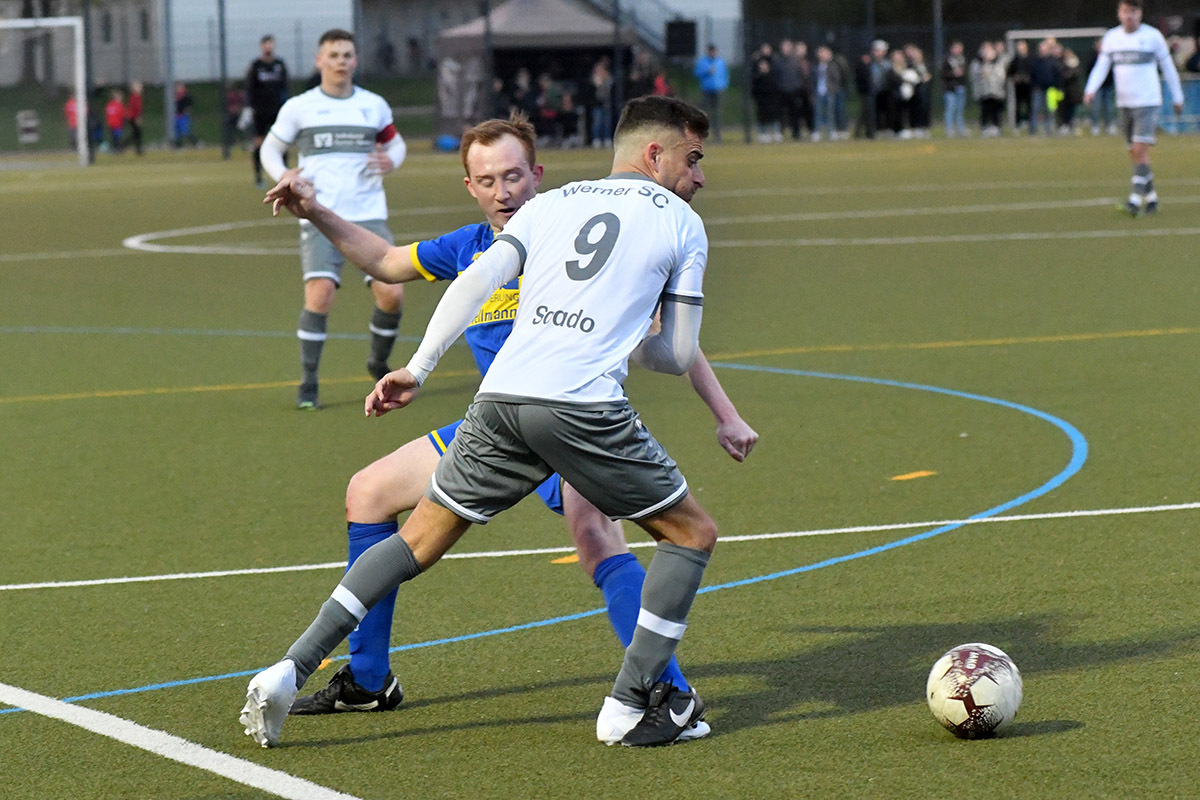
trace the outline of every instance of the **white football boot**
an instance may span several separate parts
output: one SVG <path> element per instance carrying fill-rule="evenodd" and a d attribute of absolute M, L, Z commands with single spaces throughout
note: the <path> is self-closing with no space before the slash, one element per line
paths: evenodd
<path fill-rule="evenodd" d="M 282 725 L 297 694 L 295 663 L 289 659 L 284 659 L 254 676 L 248 685 L 245 704 L 240 715 L 240 721 L 248 735 L 264 748 L 278 745 Z"/>

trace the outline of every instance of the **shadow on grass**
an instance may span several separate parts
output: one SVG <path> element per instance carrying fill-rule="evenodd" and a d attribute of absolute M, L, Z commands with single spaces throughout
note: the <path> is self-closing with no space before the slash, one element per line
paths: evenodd
<path fill-rule="evenodd" d="M 921 701 L 929 668 L 942 652 L 963 642 L 984 641 L 1004 649 L 1017 664 L 1027 685 L 1038 674 L 1090 669 L 1116 663 L 1160 657 L 1177 650 L 1192 650 L 1200 640 L 1200 631 L 1193 630 L 1166 637 L 1080 643 L 1068 643 L 1070 625 L 1065 618 L 1050 616 L 1024 616 L 1000 621 L 899 626 L 880 628 L 792 628 L 788 635 L 836 637 L 839 641 L 797 652 L 793 657 L 766 662 L 723 662 L 693 667 L 690 672 L 698 682 L 706 677 L 751 676 L 767 688 L 720 698 L 720 734 L 788 719 L 800 720 L 837 717 Z M 1025 736 L 1063 733 L 1083 726 L 1079 721 L 1025 721 L 1012 734 Z M 817 707 L 813 710 L 787 711 L 802 706 Z"/>
<path fill-rule="evenodd" d="M 713 735 L 726 735 L 742 729 L 783 722 L 834 718 L 921 702 L 928 670 L 939 655 L 957 644 L 982 640 L 1004 649 L 1019 666 L 1028 689 L 1030 679 L 1038 675 L 1097 668 L 1125 662 L 1160 658 L 1178 651 L 1193 651 L 1200 642 L 1200 630 L 1182 631 L 1173 636 L 1069 644 L 1071 626 L 1065 618 L 1053 616 L 1024 616 L 1002 621 L 878 627 L 795 627 L 780 631 L 781 637 L 820 637 L 824 642 L 782 658 L 685 665 L 685 673 L 701 687 L 707 679 L 749 678 L 763 689 L 704 696 L 718 716 Z M 456 730 L 500 728 L 516 725 L 570 722 L 590 723 L 599 707 L 599 697 L 595 708 L 544 714 L 512 714 L 505 717 L 404 729 L 367 735 L 292 742 L 284 735 L 285 747 L 319 747 L 398 738 Z M 541 697 L 528 703 L 515 699 L 517 695 L 551 693 L 558 689 L 598 684 L 608 689 L 612 675 L 590 675 L 406 701 L 400 711 L 500 697 L 514 697 L 514 708 L 531 709 L 542 703 Z M 1066 733 L 1084 727 L 1078 720 L 1024 720 L 1015 722 L 1005 735 L 1009 737 L 1039 736 Z M 294 717 L 288 723 L 293 730 L 298 726 Z"/>

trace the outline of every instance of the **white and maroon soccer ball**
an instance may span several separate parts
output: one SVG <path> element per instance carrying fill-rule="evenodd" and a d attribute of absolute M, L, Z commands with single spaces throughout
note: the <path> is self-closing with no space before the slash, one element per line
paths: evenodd
<path fill-rule="evenodd" d="M 955 647 L 945 653 L 934 665 L 927 680 L 926 695 L 930 709 L 939 723 L 960 738 L 986 738 L 994 735 L 1013 721 L 1022 699 L 1022 679 L 1014 662 L 1002 650 L 983 643 L 970 643 Z"/>

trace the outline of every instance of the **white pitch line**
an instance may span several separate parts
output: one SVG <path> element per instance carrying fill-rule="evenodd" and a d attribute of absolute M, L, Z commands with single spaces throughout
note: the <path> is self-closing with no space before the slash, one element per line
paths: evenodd
<path fill-rule="evenodd" d="M 868 533 L 920 528 L 932 528 L 950 525 L 967 525 L 1087 517 L 1112 516 L 1200 509 L 1200 502 L 1180 504 L 1085 510 L 974 518 L 856 526 L 746 535 L 720 536 L 720 543 L 746 542 L 854 533 Z M 142 576 L 0 585 L 0 591 L 13 591 L 56 588 L 64 588 L 151 582 L 336 569 L 346 569 L 344 560 L 314 564 Z M 564 546 L 531 549 L 449 553 L 443 559 L 474 559 L 574 553 L 576 548 Z M 629 542 L 629 548 L 655 547 L 654 541 Z"/>
<path fill-rule="evenodd" d="M 709 246 L 714 248 L 776 247 L 892 246 L 961 243 L 978 243 L 1002 241 L 1029 241 L 1095 239 L 1138 238 L 1161 236 L 1200 236 L 1200 227 L 1172 228 L 1135 228 L 1137 229 L 995 233 L 886 237 L 816 238 L 710 240 Z"/>
<path fill-rule="evenodd" d="M 241 784 L 292 800 L 361 800 L 355 796 L 333 790 L 307 780 L 211 749 L 173 735 L 106 713 L 64 702 L 0 682 L 0 702 L 67 723 L 158 755 L 220 776 Z"/>
<path fill-rule="evenodd" d="M 1025 192 L 1038 188 L 1057 189 L 1111 188 L 1115 183 L 1110 180 L 1048 180 L 1044 181 L 1000 181 L 980 183 L 950 182 L 945 183 L 908 184 L 904 183 L 861 186 L 816 186 L 770 187 L 731 189 L 705 189 L 700 198 L 756 197 L 797 196 L 801 197 L 839 195 L 860 196 L 866 194 L 901 194 L 910 195 L 914 193 L 971 192 L 976 194 L 983 191 L 1018 190 Z M 1170 182 L 1171 187 L 1200 185 L 1200 179 L 1176 178 Z M 1160 180 L 1160 188 L 1166 184 Z"/>
<path fill-rule="evenodd" d="M 56 251 L 25 253 L 8 253 L 0 254 L 0 263 L 8 263 L 30 261 L 74 259 L 100 257 L 110 257 L 130 254 L 129 250 L 125 248 L 118 249 L 97 249 L 73 251 Z"/>
<path fill-rule="evenodd" d="M 158 253 L 213 254 L 266 255 L 290 255 L 298 252 L 294 246 L 287 248 L 245 248 L 234 245 L 224 245 L 204 246 L 155 244 L 158 240 L 214 233 L 220 233 L 258 227 L 276 226 L 295 222 L 291 218 L 283 219 L 265 215 L 261 218 L 143 233 L 125 238 L 121 243 L 125 248 Z M 414 209 L 398 209 L 391 212 L 388 216 L 406 218 L 416 216 L 436 215 L 467 211 L 466 206 L 443 206 Z"/>
<path fill-rule="evenodd" d="M 1059 201 L 1030 201 L 949 206 L 900 207 L 884 209 L 867 209 L 719 217 L 705 217 L 705 225 L 710 226 L 737 224 L 874 219 L 988 213 L 1011 211 L 1049 210 L 1073 208 L 1112 207 L 1114 202 L 1110 197 Z M 1200 196 L 1176 197 L 1171 202 L 1178 204 L 1195 204 L 1200 202 Z"/>

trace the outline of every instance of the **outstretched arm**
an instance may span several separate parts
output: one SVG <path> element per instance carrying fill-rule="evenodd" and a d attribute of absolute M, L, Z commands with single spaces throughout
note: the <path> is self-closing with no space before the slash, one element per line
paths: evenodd
<path fill-rule="evenodd" d="M 416 396 L 418 390 L 450 345 L 464 332 L 483 304 L 491 294 L 520 274 L 522 259 L 515 246 L 502 235 L 473 265 L 459 275 L 446 291 L 434 312 L 421 343 L 406 367 L 385 375 L 365 400 L 365 414 L 377 416 L 408 405 Z"/>
<path fill-rule="evenodd" d="M 722 447 L 738 462 L 744 461 L 755 445 L 759 437 L 756 431 L 743 421 L 734 405 L 727 395 L 702 352 L 698 352 L 696 358 L 688 372 L 687 376 L 694 389 L 711 411 L 717 423 L 717 438 Z"/>
<path fill-rule="evenodd" d="M 278 184 L 267 192 L 264 202 L 273 204 L 273 214 L 278 215 L 281 208 L 285 208 L 296 217 L 309 220 L 346 258 L 372 277 L 386 283 L 403 283 L 422 277 L 412 262 L 412 245 L 398 247 L 390 244 L 380 236 L 356 224 L 346 220 L 318 202 L 313 184 L 293 170 L 284 174 Z"/>

